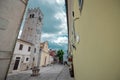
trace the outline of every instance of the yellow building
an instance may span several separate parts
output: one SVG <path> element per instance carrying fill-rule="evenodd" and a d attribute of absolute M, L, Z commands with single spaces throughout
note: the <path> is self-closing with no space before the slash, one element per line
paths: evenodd
<path fill-rule="evenodd" d="M 67 16 L 68 23 L 69 41 L 69 53 L 72 54 L 73 58 L 74 69 L 75 75 L 75 80 L 120 80 L 120 0 L 66 0 Z"/>
<path fill-rule="evenodd" d="M 50 58 L 48 47 L 48 42 L 46 42 L 48 41 L 44 42 L 40 44 L 41 52 L 40 65 L 41 66 L 47 66 L 49 64 Z"/>

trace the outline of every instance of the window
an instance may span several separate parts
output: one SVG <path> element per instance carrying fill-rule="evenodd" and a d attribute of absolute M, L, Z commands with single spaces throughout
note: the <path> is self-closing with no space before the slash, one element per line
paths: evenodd
<path fill-rule="evenodd" d="M 20 50 L 24 49 L 23 48 L 23 44 L 20 44 L 19 49 Z"/>
<path fill-rule="evenodd" d="M 34 56 L 33 58 L 33 62 L 35 60 Z"/>
<path fill-rule="evenodd" d="M 20 57 L 16 57 L 16 59 L 20 59 Z"/>
<path fill-rule="evenodd" d="M 39 21 L 41 22 L 41 17 L 39 17 Z"/>
<path fill-rule="evenodd" d="M 32 17 L 31 13 L 29 17 L 32 18 Z"/>
<path fill-rule="evenodd" d="M 26 61 L 30 60 L 28 59 L 30 58 L 26 58 Z"/>
<path fill-rule="evenodd" d="M 31 49 L 31 47 L 28 47 L 28 53 Z"/>
<path fill-rule="evenodd" d="M 36 53 L 36 48 L 34 48 L 34 53 Z"/>
<path fill-rule="evenodd" d="M 72 15 L 74 18 L 74 11 L 72 11 Z"/>
<path fill-rule="evenodd" d="M 29 18 L 30 16 L 30 18 L 34 18 L 34 14 L 30 14 Z"/>

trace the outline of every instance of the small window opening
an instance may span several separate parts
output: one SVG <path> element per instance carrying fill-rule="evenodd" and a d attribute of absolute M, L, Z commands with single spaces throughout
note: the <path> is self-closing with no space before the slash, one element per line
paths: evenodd
<path fill-rule="evenodd" d="M 23 44 L 20 44 L 19 49 L 20 50 L 24 49 L 23 48 Z"/>
<path fill-rule="evenodd" d="M 28 51 L 32 50 L 31 49 L 31 47 L 28 47 Z"/>
<path fill-rule="evenodd" d="M 26 58 L 26 61 L 30 60 L 28 59 L 30 58 Z"/>

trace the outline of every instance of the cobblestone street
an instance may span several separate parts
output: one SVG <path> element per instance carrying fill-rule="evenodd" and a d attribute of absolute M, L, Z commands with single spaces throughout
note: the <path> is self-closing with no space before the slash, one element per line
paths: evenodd
<path fill-rule="evenodd" d="M 53 66 L 49 66 L 47 67 L 41 68 L 40 73 L 40 75 L 35 77 L 32 77 L 30 76 L 32 72 L 31 71 L 31 70 L 19 72 L 20 73 L 15 73 L 9 74 L 7 80 L 74 80 L 74 79 L 70 77 L 69 70 L 67 66 L 61 65 L 51 65 Z"/>

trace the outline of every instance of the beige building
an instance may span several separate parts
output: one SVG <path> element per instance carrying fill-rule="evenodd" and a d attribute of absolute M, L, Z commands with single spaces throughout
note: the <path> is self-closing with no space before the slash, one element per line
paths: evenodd
<path fill-rule="evenodd" d="M 52 57 L 49 55 L 48 42 L 47 41 L 40 44 L 41 53 L 40 66 L 46 66 L 50 64 L 52 62 L 50 62 Z"/>
<path fill-rule="evenodd" d="M 73 56 L 73 60 L 75 76 L 75 80 L 120 80 L 120 0 L 66 0 L 67 16 L 68 23 L 69 41 L 69 53 Z"/>
<path fill-rule="evenodd" d="M 0 76 L 0 80 L 5 80 L 7 76 L 7 74 L 9 67 L 10 61 L 12 57 L 13 52 L 17 37 L 20 27 L 21 22 L 26 8 L 27 2 L 29 0 L 0 0 L 0 74 L 1 72 Z"/>
<path fill-rule="evenodd" d="M 30 63 L 31 59 L 31 52 L 33 45 L 32 43 L 24 41 L 20 39 L 18 39 L 16 44 L 13 56 L 9 71 L 9 72 L 20 71 L 29 69 L 33 66 L 31 66 L 31 61 Z"/>

